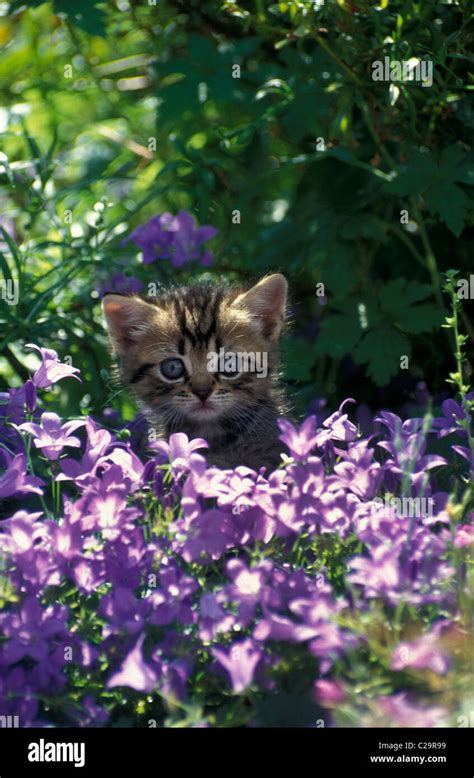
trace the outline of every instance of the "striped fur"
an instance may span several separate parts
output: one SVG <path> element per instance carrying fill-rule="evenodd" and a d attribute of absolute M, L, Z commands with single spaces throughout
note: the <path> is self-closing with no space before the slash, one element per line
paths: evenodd
<path fill-rule="evenodd" d="M 274 274 L 263 279 L 249 290 L 218 284 L 201 283 L 191 286 L 165 289 L 156 297 L 105 295 L 103 306 L 122 381 L 129 385 L 158 435 L 166 437 L 175 432 L 185 432 L 189 438 L 204 437 L 209 443 L 208 461 L 222 468 L 243 464 L 257 469 L 262 466 L 272 469 L 278 465 L 284 447 L 278 439 L 277 417 L 285 410 L 282 393 L 278 383 L 278 340 L 285 316 L 286 282 L 282 275 Z M 230 379 L 208 370 L 208 354 L 222 349 L 228 352 L 267 352 L 268 373 L 265 378 L 249 371 Z M 179 359 L 186 368 L 181 380 L 169 381 L 164 377 L 161 366 L 166 359 Z"/>

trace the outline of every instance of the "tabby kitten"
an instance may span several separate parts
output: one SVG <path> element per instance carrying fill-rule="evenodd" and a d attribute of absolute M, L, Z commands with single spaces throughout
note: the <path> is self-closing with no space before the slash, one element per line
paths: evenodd
<path fill-rule="evenodd" d="M 282 392 L 278 385 L 278 342 L 285 317 L 287 282 L 280 273 L 265 277 L 248 290 L 206 283 L 163 290 L 157 297 L 125 296 L 109 293 L 103 298 L 103 308 L 122 379 L 131 387 L 157 433 L 166 438 L 174 432 L 184 432 L 189 438 L 202 437 L 208 441 L 209 449 L 206 456 L 209 463 L 224 468 L 246 465 L 257 470 L 263 465 L 270 471 L 281 462 L 280 453 L 286 449 L 278 437 L 277 417 L 284 411 Z M 243 358 L 232 363 L 232 355 L 255 354 L 258 361 Z M 216 366 L 215 355 L 222 356 Z"/>

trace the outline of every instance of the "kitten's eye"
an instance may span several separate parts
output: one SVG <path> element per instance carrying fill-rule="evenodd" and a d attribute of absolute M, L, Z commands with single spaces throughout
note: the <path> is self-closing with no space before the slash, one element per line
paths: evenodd
<path fill-rule="evenodd" d="M 185 373 L 185 368 L 184 364 L 182 360 L 178 358 L 170 358 L 163 360 L 160 364 L 160 369 L 164 377 L 169 380 L 177 380 L 183 377 Z"/>
<path fill-rule="evenodd" d="M 241 371 L 238 370 L 234 370 L 224 366 L 223 370 L 219 370 L 219 375 L 223 378 L 228 379 L 232 379 L 237 377 L 241 375 Z"/>

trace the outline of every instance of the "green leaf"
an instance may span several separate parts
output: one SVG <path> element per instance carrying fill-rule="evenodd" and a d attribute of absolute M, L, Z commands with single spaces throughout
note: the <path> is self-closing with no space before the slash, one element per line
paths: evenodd
<path fill-rule="evenodd" d="M 75 25 L 91 35 L 105 37 L 106 31 L 105 23 L 106 15 L 105 11 L 101 8 L 97 8 L 97 0 L 54 0 L 54 9 L 56 13 L 61 13 L 66 14 Z"/>
<path fill-rule="evenodd" d="M 333 245 L 324 258 L 320 263 L 322 271 L 322 280 L 327 288 L 335 298 L 341 299 L 346 297 L 355 279 L 353 263 L 353 254 L 350 248 L 350 243 L 341 243 Z"/>
<path fill-rule="evenodd" d="M 157 95 L 164 101 L 158 110 L 158 121 L 169 121 L 180 118 L 186 112 L 194 112 L 199 111 L 200 107 L 199 100 L 199 81 L 193 77 L 186 75 L 171 85 L 160 88 Z"/>
<path fill-rule="evenodd" d="M 409 341 L 392 327 L 379 327 L 367 332 L 353 352 L 353 357 L 358 364 L 367 364 L 367 373 L 378 386 L 385 386 L 400 368 L 400 358 L 411 354 Z"/>
<path fill-rule="evenodd" d="M 455 182 L 474 184 L 474 172 L 471 153 L 467 154 L 461 146 L 455 144 L 444 148 L 437 161 L 431 152 L 415 150 L 411 152 L 407 164 L 403 166 L 394 180 L 383 185 L 388 193 L 405 196 L 423 193 L 430 212 L 444 222 L 455 236 L 459 237 L 466 221 L 471 204 L 470 198 Z"/>
<path fill-rule="evenodd" d="M 447 226 L 456 237 L 459 237 L 462 231 L 470 209 L 472 206 L 472 201 L 460 187 L 453 183 L 448 183 L 444 180 L 429 190 L 426 196 L 426 202 L 432 214 L 438 216 Z"/>
<path fill-rule="evenodd" d="M 314 349 L 310 341 L 294 339 L 289 339 L 283 342 L 283 357 L 285 364 L 285 374 L 289 380 L 300 381 L 308 381 L 311 377 L 311 372 L 315 362 L 315 358 Z"/>
<path fill-rule="evenodd" d="M 323 354 L 339 359 L 352 351 L 358 343 L 362 333 L 362 330 L 357 316 L 348 314 L 337 313 L 335 314 L 329 314 L 322 320 L 320 332 L 317 339 L 315 348 L 316 353 Z"/>
<path fill-rule="evenodd" d="M 419 193 L 425 191 L 436 175 L 437 171 L 437 165 L 431 154 L 432 153 L 416 150 L 411 153 L 407 162 L 400 170 L 395 178 L 382 186 L 388 193 L 403 196 Z"/>
<path fill-rule="evenodd" d="M 430 331 L 439 327 L 443 321 L 444 313 L 440 308 L 430 304 L 425 304 L 405 309 L 400 324 L 401 329 L 412 334 L 417 334 Z"/>
<path fill-rule="evenodd" d="M 432 288 L 428 285 L 413 281 L 408 281 L 403 278 L 398 278 L 388 282 L 381 290 L 379 296 L 379 301 L 382 312 L 386 314 L 390 321 L 397 325 L 401 330 L 415 334 L 429 331 L 441 325 L 445 314 L 438 305 L 430 303 L 418 305 L 413 304 L 425 299 L 433 294 Z"/>
<path fill-rule="evenodd" d="M 288 103 L 280 120 L 282 125 L 286 130 L 293 143 L 299 143 L 302 138 L 310 133 L 317 135 L 318 131 L 318 117 L 326 115 L 330 107 L 330 97 L 323 92 L 316 89 L 315 85 L 298 83 L 293 89 L 294 97 L 291 102 Z M 314 105 L 314 109 L 308 117 L 308 104 Z"/>
<path fill-rule="evenodd" d="M 0 226 L 0 231 L 3 237 L 9 248 L 14 262 L 16 267 L 19 278 L 21 277 L 22 273 L 22 262 L 21 258 L 20 253 L 17 246 L 9 234 L 4 227 Z"/>
<path fill-rule="evenodd" d="M 0 251 L 0 267 L 2 271 L 3 276 L 6 281 L 11 281 L 12 279 L 12 274 L 8 264 L 4 255 Z"/>
<path fill-rule="evenodd" d="M 439 172 L 440 177 L 453 181 L 474 185 L 474 156 L 472 152 L 466 153 L 459 144 L 449 146 L 442 151 L 440 159 Z"/>
<path fill-rule="evenodd" d="M 399 315 L 401 311 L 405 312 L 409 305 L 424 299 L 432 295 L 433 291 L 430 285 L 420 283 L 416 281 L 409 281 L 401 277 L 387 282 L 380 292 L 379 297 L 381 308 L 386 312 L 395 316 Z"/>

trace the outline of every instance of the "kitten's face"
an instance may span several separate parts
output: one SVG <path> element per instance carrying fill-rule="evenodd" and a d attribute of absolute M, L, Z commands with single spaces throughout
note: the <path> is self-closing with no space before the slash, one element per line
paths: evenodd
<path fill-rule="evenodd" d="M 144 299 L 110 294 L 105 296 L 103 306 L 115 351 L 120 361 L 123 378 L 131 385 L 140 401 L 172 431 L 198 431 L 212 438 L 225 424 L 244 425 L 251 409 L 265 404 L 275 383 L 277 367 L 277 344 L 285 312 L 287 284 L 283 276 L 276 274 L 264 279 L 246 292 L 225 289 L 219 286 L 203 285 L 169 290 L 155 298 Z"/>

